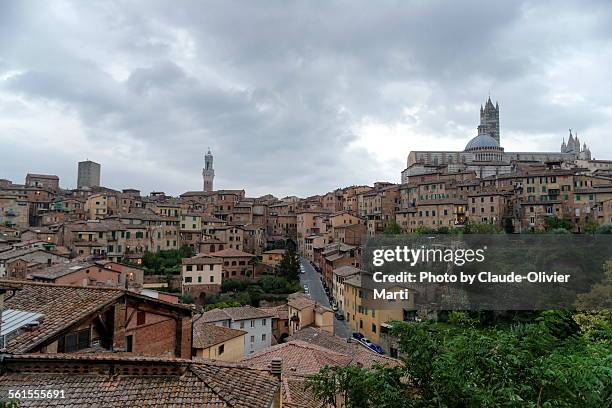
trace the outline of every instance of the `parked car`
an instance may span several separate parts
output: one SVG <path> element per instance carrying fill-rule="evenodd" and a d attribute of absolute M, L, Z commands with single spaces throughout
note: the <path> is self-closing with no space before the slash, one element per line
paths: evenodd
<path fill-rule="evenodd" d="M 364 337 L 364 335 L 358 332 L 353 332 L 352 335 L 353 338 L 359 340 L 363 339 Z"/>
<path fill-rule="evenodd" d="M 336 319 L 341 321 L 346 319 L 345 318 L 344 316 L 341 312 L 337 311 L 336 311 L 335 315 Z"/>
<path fill-rule="evenodd" d="M 384 350 L 378 345 L 374 343 L 371 343 L 370 349 L 379 354 L 385 354 Z"/>
<path fill-rule="evenodd" d="M 368 339 L 364 337 L 359 340 L 364 346 L 365 346 L 371 350 L 379 354 L 384 354 L 384 350 L 378 345 L 373 343 Z"/>

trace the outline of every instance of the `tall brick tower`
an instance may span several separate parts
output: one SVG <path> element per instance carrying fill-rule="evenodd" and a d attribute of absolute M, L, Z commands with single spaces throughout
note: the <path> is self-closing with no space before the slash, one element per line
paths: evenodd
<path fill-rule="evenodd" d="M 203 180 L 203 191 L 208 192 L 213 191 L 214 172 L 213 165 L 213 156 L 209 148 L 207 153 L 205 156 L 205 164 L 202 172 Z"/>

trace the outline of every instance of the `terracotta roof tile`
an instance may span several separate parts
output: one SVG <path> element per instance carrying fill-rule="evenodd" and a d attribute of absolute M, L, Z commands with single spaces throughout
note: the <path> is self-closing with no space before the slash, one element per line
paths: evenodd
<path fill-rule="evenodd" d="M 210 323 L 225 320 L 234 320 L 232 321 L 251 319 L 272 317 L 272 314 L 249 305 L 245 305 L 247 306 L 224 308 L 225 309 L 213 309 L 202 314 L 202 321 Z"/>
<path fill-rule="evenodd" d="M 329 349 L 351 357 L 351 363 L 357 364 L 364 367 L 369 367 L 375 363 L 394 366 L 400 364 L 400 361 L 388 356 L 378 354 L 353 341 L 348 341 L 323 330 L 312 327 L 306 327 L 296 332 L 291 336 L 287 338 L 288 343 L 295 340 L 301 341 Z"/>
<path fill-rule="evenodd" d="M 251 367 L 262 369 L 269 369 L 271 362 L 274 358 L 281 358 L 283 361 L 283 373 L 289 375 L 305 375 L 317 373 L 322 368 L 326 366 L 346 366 L 353 360 L 350 356 L 316 345 L 307 343 L 300 340 L 295 340 L 260 350 L 241 360 L 241 362 Z"/>
<path fill-rule="evenodd" d="M 306 389 L 307 380 L 303 377 L 293 376 L 284 376 L 282 383 L 282 392 L 284 405 L 288 407 L 313 408 L 319 408 L 323 405 L 316 399 L 311 390 Z"/>
<path fill-rule="evenodd" d="M 228 248 L 223 250 L 215 252 L 210 254 L 211 256 L 220 257 L 251 257 L 255 256 L 253 254 L 242 251 L 232 248 Z"/>
<path fill-rule="evenodd" d="M 37 328 L 22 332 L 8 340 L 7 351 L 15 353 L 22 353 L 30 351 L 33 347 L 97 310 L 123 296 L 124 291 L 116 289 L 68 286 L 24 282 L 15 284 L 19 287 L 13 296 L 7 296 L 4 306 L 11 309 L 34 312 L 43 314 L 42 322 Z"/>
<path fill-rule="evenodd" d="M 278 380 L 266 371 L 250 369 L 239 365 L 174 359 L 121 358 L 111 355 L 98 356 L 78 355 L 37 355 L 7 356 L 2 364 L 10 369 L 0 375 L 0 393 L 6 394 L 9 389 L 63 389 L 65 398 L 46 400 L 44 405 L 58 407 L 88 407 L 98 406 L 131 407 L 135 406 L 168 407 L 190 406 L 258 408 L 270 406 L 279 387 Z M 25 400 L 20 400 L 20 406 L 40 406 L 40 400 Z M 67 367 L 71 369 L 70 374 L 66 374 Z"/>
<path fill-rule="evenodd" d="M 194 317 L 193 332 L 193 348 L 199 348 L 204 349 L 226 341 L 243 335 L 247 333 L 246 331 L 224 327 L 198 321 L 197 316 Z"/>

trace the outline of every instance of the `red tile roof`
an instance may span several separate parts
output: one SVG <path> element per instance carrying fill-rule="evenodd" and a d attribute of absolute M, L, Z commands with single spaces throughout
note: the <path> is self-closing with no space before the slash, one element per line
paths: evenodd
<path fill-rule="evenodd" d="M 9 337 L 6 348 L 10 353 L 26 353 L 34 350 L 40 345 L 58 335 L 63 331 L 108 305 L 127 295 L 163 305 L 186 315 L 191 315 L 191 310 L 185 306 L 174 304 L 151 298 L 121 289 L 96 287 L 86 287 L 62 285 L 24 281 L 0 280 L 0 285 L 12 287 L 16 289 L 13 295 L 5 296 L 4 305 L 6 309 L 11 309 L 39 313 L 43 315 L 38 327 L 17 333 Z"/>
<path fill-rule="evenodd" d="M 255 408 L 271 406 L 279 387 L 278 379 L 266 371 L 251 369 L 235 364 L 174 359 L 119 357 L 112 354 L 97 355 L 77 354 L 66 354 L 52 355 L 37 354 L 33 355 L 6 356 L 2 363 L 4 370 L 0 377 L 0 393 L 6 395 L 9 389 L 51 389 L 64 390 L 64 398 L 46 401 L 51 405 L 59 407 L 94 406 L 132 407 L 137 406 L 191 406 Z M 22 399 L 19 406 L 40 406 L 42 401 Z"/>
<path fill-rule="evenodd" d="M 229 248 L 222 250 L 209 254 L 209 255 L 217 257 L 247 257 L 252 258 L 250 257 L 256 256 L 255 255 L 245 252 L 232 248 Z"/>
<path fill-rule="evenodd" d="M 250 367 L 261 369 L 269 369 L 273 359 L 277 358 L 281 358 L 283 362 L 283 373 L 289 375 L 304 375 L 317 373 L 322 368 L 326 366 L 347 366 L 351 361 L 351 357 L 341 353 L 317 345 L 311 344 L 298 340 L 284 343 L 257 351 L 249 356 L 240 361 Z"/>
<path fill-rule="evenodd" d="M 205 349 L 246 334 L 246 331 L 229 328 L 201 322 L 195 316 L 193 327 L 193 339 L 192 348 Z"/>
<path fill-rule="evenodd" d="M 246 306 L 225 308 L 223 309 L 213 309 L 202 314 L 201 322 L 215 322 L 225 320 L 230 320 L 234 321 L 250 319 L 265 318 L 272 317 L 272 314 L 251 306 L 247 304 Z"/>
<path fill-rule="evenodd" d="M 352 364 L 357 364 L 363 367 L 369 367 L 375 363 L 394 366 L 401 364 L 400 360 L 387 356 L 378 354 L 368 349 L 356 342 L 347 340 L 334 335 L 326 331 L 312 327 L 306 327 L 296 332 L 291 336 L 287 338 L 287 342 L 296 341 L 301 341 L 336 351 L 350 357 Z"/>
<path fill-rule="evenodd" d="M 43 314 L 42 322 L 38 327 L 18 334 L 8 340 L 7 351 L 15 353 L 22 353 L 30 351 L 36 346 L 67 328 L 86 316 L 122 297 L 125 293 L 121 290 L 104 288 L 90 288 L 34 283 L 21 283 L 13 296 L 7 296 L 4 304 L 5 308 L 39 313 Z"/>

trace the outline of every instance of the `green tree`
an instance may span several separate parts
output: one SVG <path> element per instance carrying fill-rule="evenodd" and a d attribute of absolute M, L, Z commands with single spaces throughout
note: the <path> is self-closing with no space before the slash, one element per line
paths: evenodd
<path fill-rule="evenodd" d="M 502 231 L 498 226 L 494 224 L 482 223 L 475 223 L 469 222 L 465 224 L 463 229 L 464 233 L 469 234 L 498 234 L 502 232 Z"/>
<path fill-rule="evenodd" d="M 288 245 L 288 246 L 278 266 L 278 273 L 283 277 L 290 281 L 299 280 L 300 264 L 299 258 L 296 253 L 294 245 Z"/>
<path fill-rule="evenodd" d="M 603 224 L 597 228 L 595 232 L 598 234 L 612 234 L 612 224 Z"/>
<path fill-rule="evenodd" d="M 562 228 L 571 231 L 573 228 L 573 224 L 571 219 L 565 218 L 559 218 L 553 216 L 545 218 L 545 228 L 547 231 Z"/>
<path fill-rule="evenodd" d="M 179 298 L 180 302 L 184 304 L 191 304 L 195 303 L 195 300 L 191 293 L 187 292 L 184 292 Z"/>
<path fill-rule="evenodd" d="M 309 378 L 307 382 L 307 389 L 311 390 L 315 397 L 333 407 L 360 408 L 378 407 L 383 408 L 401 408 L 414 406 L 411 402 L 410 395 L 402 384 L 404 371 L 402 367 L 388 368 L 375 365 L 370 369 L 365 369 L 352 365 L 345 367 L 325 367 L 317 374 Z"/>
<path fill-rule="evenodd" d="M 344 399 L 349 407 L 381 406 L 390 408 L 419 407 L 444 407 L 453 408 L 476 407 L 603 407 L 608 403 L 612 394 L 612 358 L 610 342 L 595 342 L 580 334 L 571 314 L 566 311 L 550 311 L 532 314 L 532 318 L 526 322 L 513 325 L 501 324 L 485 325 L 482 318 L 473 318 L 463 313 L 451 313 L 447 322 L 394 322 L 392 332 L 397 337 L 404 364 L 398 367 L 375 367 L 369 370 L 355 367 L 325 369 L 310 379 L 310 388 L 320 401 L 337 406 L 337 398 Z"/>
<path fill-rule="evenodd" d="M 401 229 L 399 225 L 394 221 L 391 221 L 387 226 L 384 231 L 383 233 L 386 235 L 400 235 L 401 233 Z"/>
<path fill-rule="evenodd" d="M 239 307 L 243 305 L 239 302 L 234 300 L 231 300 L 227 301 L 223 301 L 211 304 L 208 304 L 204 306 L 204 311 L 208 311 L 214 309 L 220 309 L 232 307 Z"/>

